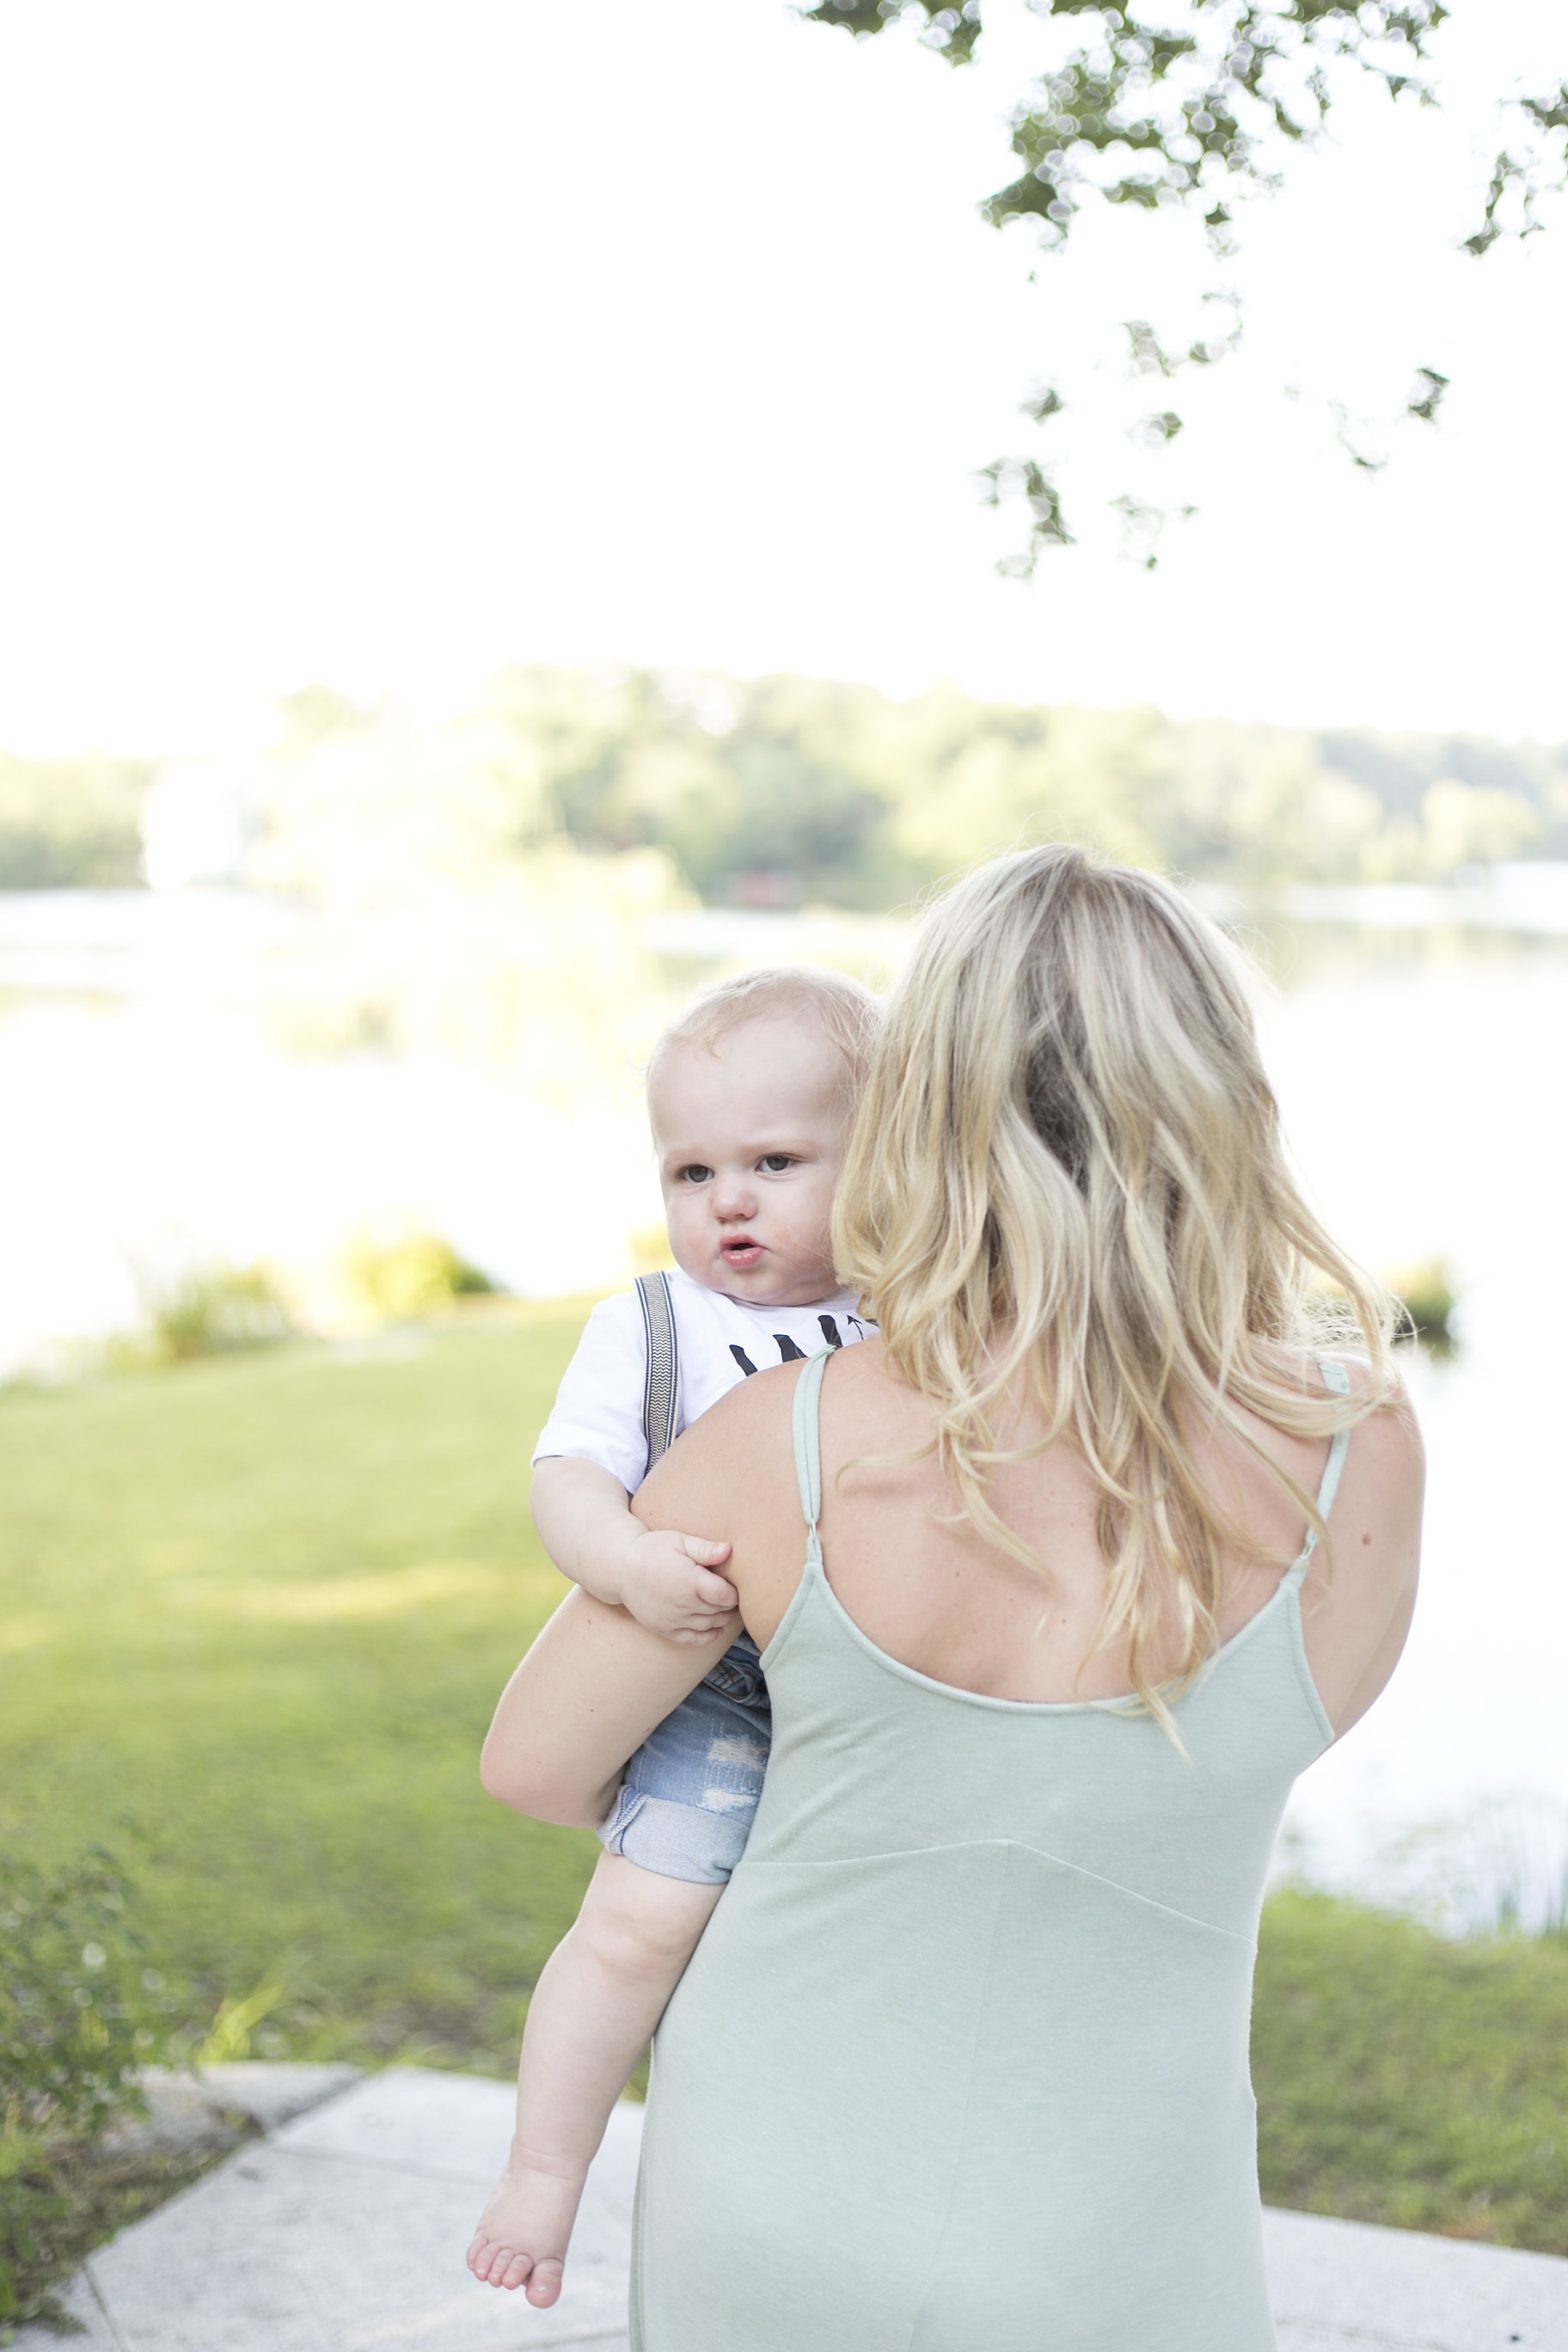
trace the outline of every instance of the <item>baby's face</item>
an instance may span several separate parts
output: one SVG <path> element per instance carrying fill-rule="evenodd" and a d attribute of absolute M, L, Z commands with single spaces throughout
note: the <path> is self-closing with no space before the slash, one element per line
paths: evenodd
<path fill-rule="evenodd" d="M 828 1232 L 834 1189 L 842 1162 L 852 1110 L 844 1060 L 813 1023 L 776 1015 L 749 1021 L 722 1035 L 714 1045 L 676 1046 L 661 1055 L 650 1083 L 650 1115 L 665 1198 L 670 1245 L 678 1265 L 694 1280 L 749 1305 L 776 1307 L 810 1305 L 836 1289 Z"/>

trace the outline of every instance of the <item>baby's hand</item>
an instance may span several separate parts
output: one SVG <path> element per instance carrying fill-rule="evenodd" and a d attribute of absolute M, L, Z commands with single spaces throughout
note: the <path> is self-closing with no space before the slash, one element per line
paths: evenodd
<path fill-rule="evenodd" d="M 731 1545 L 669 1531 L 644 1531 L 631 1543 L 619 1565 L 621 1602 L 642 1625 L 673 1642 L 687 1644 L 707 1643 L 732 1632 L 731 1618 L 739 1604 L 734 1586 L 713 1571 L 730 1558 Z"/>

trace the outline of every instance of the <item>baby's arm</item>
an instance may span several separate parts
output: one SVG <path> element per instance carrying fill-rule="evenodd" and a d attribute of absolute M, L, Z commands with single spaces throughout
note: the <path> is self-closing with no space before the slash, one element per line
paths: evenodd
<path fill-rule="evenodd" d="M 535 1465 L 531 1500 L 533 1521 L 552 1559 L 562 1573 L 606 1605 L 622 1606 L 647 1629 L 678 1643 L 708 1643 L 728 1629 L 738 1598 L 731 1582 L 712 1571 L 729 1559 L 731 1545 L 669 1531 L 648 1531 L 631 1512 L 629 1496 L 616 1475 L 594 1460 L 558 1454 L 542 1459 Z"/>
<path fill-rule="evenodd" d="M 614 2105 L 696 1947 L 723 1886 L 662 1876 L 609 1853 L 601 1857 L 576 1922 L 547 1962 L 529 2007 L 520 2065 L 516 2132 L 506 2168 L 481 2217 L 466 2259 L 476 2278 L 498 2287 L 527 2286 L 527 2300 L 540 2308 L 554 2303 L 560 2292 L 562 2267 L 586 2173 Z"/>

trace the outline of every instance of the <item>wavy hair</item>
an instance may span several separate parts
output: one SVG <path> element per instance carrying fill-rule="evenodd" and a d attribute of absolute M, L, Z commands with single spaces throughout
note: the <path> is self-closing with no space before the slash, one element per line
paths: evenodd
<path fill-rule="evenodd" d="M 990 1470 L 1068 1437 L 1099 1485 L 1098 1532 L 1109 1581 L 1094 1654 L 1124 1639 L 1136 1696 L 1173 1731 L 1167 1701 L 1188 1686 L 1217 1643 L 1222 1552 L 1242 1539 L 1209 1495 L 1194 1456 L 1194 1433 L 1217 1425 L 1271 1468 L 1327 1543 L 1313 1501 L 1248 1433 L 1243 1410 L 1299 1436 L 1321 1436 L 1363 1418 L 1397 1388 L 1389 1356 L 1394 1302 L 1336 1246 L 1293 1183 L 1281 1147 L 1278 1107 L 1260 1059 L 1240 955 L 1188 898 L 1156 876 L 1058 845 L 1007 856 L 972 874 L 930 909 L 886 1015 L 837 1197 L 834 1260 L 881 1327 L 890 1367 L 933 1407 L 936 1449 L 963 1512 L 994 1542 L 1039 1566 L 989 1501 Z M 1346 1339 L 1371 1357 L 1371 1388 L 1344 1399 L 1309 1387 L 1287 1349 Z M 1031 1399 L 1044 1414 L 1047 1435 L 1020 1452 L 1001 1446 L 997 1424 Z M 1183 1642 L 1178 1664 L 1156 1685 L 1150 1668 L 1174 1605 Z"/>

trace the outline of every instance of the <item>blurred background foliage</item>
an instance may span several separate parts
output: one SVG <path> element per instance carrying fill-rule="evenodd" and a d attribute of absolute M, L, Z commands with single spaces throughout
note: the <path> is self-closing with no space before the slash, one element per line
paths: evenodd
<path fill-rule="evenodd" d="M 606 1007 L 635 981 L 616 943 L 628 916 L 695 898 L 710 905 L 893 909 L 987 852 L 1047 837 L 1090 841 L 1114 856 L 1245 890 L 1297 881 L 1443 880 L 1469 866 L 1568 853 L 1568 747 L 1358 730 L 1316 730 L 1167 718 L 1156 711 L 983 703 L 946 685 L 904 703 L 854 683 L 787 676 L 746 680 L 603 667 L 519 667 L 499 677 L 474 708 L 440 725 L 316 687 L 287 701 L 280 737 L 265 766 L 233 783 L 249 847 L 237 878 L 307 900 L 354 929 L 364 967 L 360 1019 L 374 1033 L 377 935 L 394 944 L 400 919 L 443 905 L 463 911 L 445 950 L 459 967 L 481 949 L 486 916 L 515 937 L 518 917 L 565 925 L 595 954 L 575 958 L 575 990 L 597 969 Z M 37 763 L 0 755 L 0 887 L 126 886 L 138 880 L 139 828 L 158 764 L 94 756 Z"/>
<path fill-rule="evenodd" d="M 218 1267 L 189 1271 L 152 1300 L 148 1332 L 121 1342 L 115 1352 L 128 1370 L 187 1362 L 201 1357 L 274 1344 L 293 1335 L 294 1324 L 285 1290 L 272 1269 L 260 1264 L 240 1268 Z"/>
<path fill-rule="evenodd" d="M 355 1293 L 377 1318 L 394 1323 L 437 1314 L 463 1299 L 494 1294 L 498 1286 L 480 1269 L 464 1258 L 445 1238 L 424 1230 L 391 1228 L 373 1220 L 353 1236 L 346 1253 L 346 1271 Z"/>
<path fill-rule="evenodd" d="M 76 886 L 107 887 L 133 886 L 141 879 L 141 813 L 155 763 L 92 753 L 75 759 L 26 759 L 0 750 L 0 889 L 19 890 Z"/>

